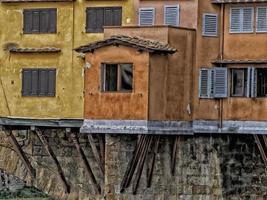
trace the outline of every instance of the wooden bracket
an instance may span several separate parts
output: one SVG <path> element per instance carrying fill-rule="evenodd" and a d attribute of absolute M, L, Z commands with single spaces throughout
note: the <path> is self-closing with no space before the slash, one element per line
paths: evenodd
<path fill-rule="evenodd" d="M 36 172 L 34 168 L 32 166 L 29 160 L 25 154 L 25 152 L 24 152 L 16 139 L 17 138 L 13 135 L 12 130 L 8 129 L 5 129 L 5 132 L 9 140 L 15 151 L 19 156 L 23 163 L 26 167 L 29 173 L 30 173 L 31 179 L 33 181 L 35 180 L 36 176 Z"/>
<path fill-rule="evenodd" d="M 70 186 L 67 181 L 65 177 L 64 173 L 58 160 L 47 140 L 44 135 L 43 135 L 41 130 L 35 130 L 36 133 L 41 142 L 44 147 L 46 151 L 52 159 L 54 162 L 57 168 L 58 173 L 62 182 L 66 193 L 70 193 Z"/>
<path fill-rule="evenodd" d="M 97 193 L 101 194 L 101 188 L 97 182 L 95 177 L 93 173 L 90 165 L 87 159 L 81 146 L 80 145 L 78 138 L 76 133 L 71 133 L 71 137 L 76 148 L 78 152 L 79 156 L 83 163 L 85 167 L 85 171 L 91 180 L 91 181 L 93 184 L 94 188 Z"/>
<path fill-rule="evenodd" d="M 174 176 L 175 172 L 176 159 L 177 151 L 178 146 L 180 142 L 180 136 L 176 136 L 173 146 L 172 152 L 171 163 L 171 175 Z"/>

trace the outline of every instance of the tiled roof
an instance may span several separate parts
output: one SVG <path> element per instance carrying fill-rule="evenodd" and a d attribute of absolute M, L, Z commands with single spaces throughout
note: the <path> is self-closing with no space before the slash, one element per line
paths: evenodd
<path fill-rule="evenodd" d="M 77 48 L 75 50 L 82 53 L 91 52 L 96 49 L 106 46 L 113 45 L 121 45 L 128 46 L 142 50 L 149 51 L 149 52 L 166 53 L 172 53 L 176 52 L 176 49 L 172 47 L 168 44 L 162 43 L 158 41 L 143 39 L 144 38 L 126 36 L 122 35 L 114 35 L 116 36 L 111 36 L 110 38 L 103 40 L 91 43 L 88 44 Z"/>
<path fill-rule="evenodd" d="M 12 47 L 14 48 L 10 48 L 9 51 L 13 53 L 56 53 L 61 51 L 61 49 L 60 48 L 52 47 L 35 48 L 28 48 Z"/>
<path fill-rule="evenodd" d="M 223 59 L 225 60 L 215 60 L 211 62 L 214 64 L 267 64 L 267 59 L 251 60 L 229 60 Z"/>
<path fill-rule="evenodd" d="M 260 3 L 267 2 L 267 0 L 212 0 L 212 3 L 220 3 L 218 4 L 223 3 L 253 3 L 251 2 Z"/>
<path fill-rule="evenodd" d="M 76 0 L 0 0 L 0 2 L 5 3 L 16 3 L 31 2 L 72 2 Z"/>

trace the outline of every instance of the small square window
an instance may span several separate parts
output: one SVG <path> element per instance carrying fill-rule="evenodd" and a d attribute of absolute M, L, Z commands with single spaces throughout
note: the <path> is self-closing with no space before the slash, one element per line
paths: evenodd
<path fill-rule="evenodd" d="M 102 64 L 101 70 L 102 78 L 101 76 L 102 87 L 102 91 L 112 92 L 121 91 L 123 92 L 132 91 L 133 68 L 132 64 Z"/>

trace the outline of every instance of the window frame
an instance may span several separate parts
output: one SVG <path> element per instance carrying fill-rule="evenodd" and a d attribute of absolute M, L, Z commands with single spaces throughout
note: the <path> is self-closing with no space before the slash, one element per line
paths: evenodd
<path fill-rule="evenodd" d="M 58 22 L 58 8 L 25 8 L 25 10 L 24 8 L 22 12 L 23 18 L 22 16 L 22 21 L 23 27 L 22 25 L 23 33 L 24 34 L 53 34 L 57 34 L 58 30 L 58 26 L 57 28 Z M 55 28 L 54 26 L 55 30 L 54 31 L 50 31 L 50 30 L 47 32 L 41 31 L 40 20 L 40 12 L 43 11 L 52 11 L 53 9 L 56 13 L 55 24 Z M 39 30 L 38 32 L 28 31 L 30 32 L 26 31 L 25 30 L 25 11 L 32 11 L 30 12 L 38 11 L 39 13 Z"/>
<path fill-rule="evenodd" d="M 164 25 L 171 26 L 179 27 L 180 23 L 180 8 L 179 4 L 176 4 L 172 5 L 164 5 Z M 166 24 L 166 9 L 169 8 L 173 8 L 171 7 L 175 7 L 177 8 L 177 12 L 176 25 L 174 25 Z"/>
<path fill-rule="evenodd" d="M 138 25 L 141 26 L 154 26 L 155 24 L 155 18 L 156 16 L 155 11 L 156 11 L 155 7 L 141 7 L 143 8 L 139 8 L 138 19 Z M 143 10 L 153 10 L 153 21 L 151 25 L 141 25 L 140 11 L 142 11 Z"/>
<path fill-rule="evenodd" d="M 240 98 L 245 97 L 243 98 L 247 97 L 248 97 L 248 90 L 250 90 L 250 86 L 248 89 L 248 80 L 244 80 L 248 78 L 248 68 L 230 68 L 231 74 L 230 72 L 231 77 L 231 81 L 230 79 L 231 84 L 230 89 L 231 87 L 230 92 L 230 97 L 242 97 Z M 233 78 L 233 74 L 234 70 L 242 70 L 243 72 L 243 81 L 242 79 L 243 84 L 242 95 L 238 94 L 233 94 L 234 85 L 233 82 L 234 81 Z"/>
<path fill-rule="evenodd" d="M 254 33 L 255 20 L 255 16 L 254 7 L 250 6 L 246 6 L 242 7 L 238 6 L 239 7 L 233 6 L 228 10 L 230 11 L 229 16 L 230 16 L 229 19 L 229 33 L 234 34 L 247 34 Z M 232 9 L 239 9 L 244 10 L 244 8 L 251 8 L 252 12 L 252 30 L 250 31 L 233 31 L 231 30 L 232 18 Z M 241 15 L 242 21 L 240 20 L 240 24 L 242 22 L 242 25 L 244 21 L 243 18 L 244 20 L 243 13 L 244 13 L 242 10 L 242 17 Z"/>
<path fill-rule="evenodd" d="M 206 37 L 218 37 L 219 33 L 218 35 L 218 22 L 219 24 L 218 18 L 218 14 L 212 13 L 203 13 L 202 18 L 202 35 Z M 205 17 L 209 15 L 210 16 L 215 16 L 216 18 L 216 34 L 208 34 L 205 32 L 205 28 L 206 24 Z"/>
<path fill-rule="evenodd" d="M 255 32 L 258 33 L 267 33 L 267 29 L 264 31 L 262 31 L 258 30 L 258 9 L 261 8 L 266 8 L 267 11 L 267 6 L 256 6 L 256 27 L 255 25 L 256 29 Z M 266 17 L 266 22 L 267 20 L 267 15 Z"/>
<path fill-rule="evenodd" d="M 100 89 L 101 93 L 133 93 L 134 91 L 134 64 L 132 63 L 123 62 L 119 63 L 107 62 L 102 62 L 100 66 Z M 115 91 L 107 91 L 105 90 L 106 82 L 106 65 L 117 65 L 117 90 Z M 121 65 L 123 65 L 124 64 L 128 64 L 132 66 L 132 89 L 130 90 L 121 90 L 121 79 L 122 81 L 121 74 Z M 104 72 L 101 70 L 104 69 Z"/>
<path fill-rule="evenodd" d="M 56 95 L 57 77 L 56 79 L 57 73 L 57 68 L 53 67 L 54 68 L 22 68 L 22 72 L 21 70 L 22 75 L 21 79 L 22 81 L 21 92 L 21 96 L 24 97 L 55 97 Z M 45 94 L 40 94 L 40 71 L 53 71 L 55 73 L 54 86 L 53 90 L 54 90 L 52 95 L 48 94 L 48 92 Z M 25 82 L 24 76 L 24 72 L 28 70 L 31 71 L 36 70 L 38 74 L 37 83 L 37 93 L 35 94 L 25 94 L 24 89 L 24 80 Z"/>

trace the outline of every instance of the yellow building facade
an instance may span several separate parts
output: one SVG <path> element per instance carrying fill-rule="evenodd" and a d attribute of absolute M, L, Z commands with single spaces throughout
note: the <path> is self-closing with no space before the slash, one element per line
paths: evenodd
<path fill-rule="evenodd" d="M 122 13 L 121 22 L 122 26 L 134 24 L 134 1 L 129 0 L 121 1 L 101 1 L 85 0 L 71 1 L 67 0 L 59 1 L 40 1 L 32 0 L 28 1 L 12 0 L 8 1 L 2 0 L 0 7 L 0 75 L 0 117 L 22 118 L 45 119 L 82 119 L 84 103 L 83 99 L 84 85 L 84 61 L 73 49 L 83 44 L 98 40 L 103 38 L 103 33 L 88 33 L 86 30 L 86 9 L 93 7 L 121 7 Z M 55 89 L 53 95 L 23 95 L 23 72 L 26 69 L 43 69 L 47 70 L 51 69 L 55 70 Z M 25 10 L 40 9 L 48 9 L 50 8 L 56 9 L 56 31 L 53 33 L 25 33 L 24 26 L 24 14 Z M 38 79 L 36 83 L 42 81 Z"/>

